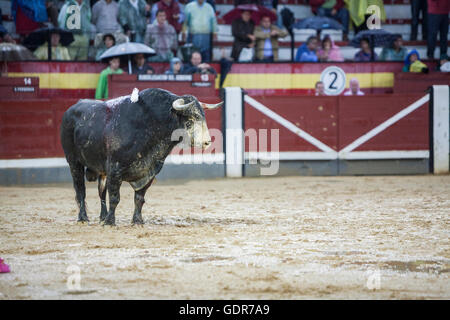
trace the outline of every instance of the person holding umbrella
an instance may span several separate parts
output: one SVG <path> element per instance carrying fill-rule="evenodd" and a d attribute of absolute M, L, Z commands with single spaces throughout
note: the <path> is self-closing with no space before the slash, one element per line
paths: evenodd
<path fill-rule="evenodd" d="M 60 42 L 61 37 L 59 32 L 55 29 L 50 32 L 50 37 L 51 55 L 52 59 L 59 60 L 71 60 L 71 58 L 67 47 L 62 46 Z M 34 55 L 40 60 L 49 60 L 48 51 L 49 53 L 48 46 L 48 42 L 45 42 L 35 50 Z"/>
<path fill-rule="evenodd" d="M 380 60 L 385 61 L 402 61 L 406 58 L 407 54 L 407 50 L 403 45 L 402 37 L 401 35 L 397 35 L 395 39 L 393 39 L 393 40 L 389 46 L 383 48 L 383 49 L 380 56 Z"/>
<path fill-rule="evenodd" d="M 37 51 L 37 52 L 41 59 L 48 59 L 49 61 L 54 59 L 61 60 L 69 60 L 73 58 L 70 51 L 67 47 L 74 41 L 74 37 L 72 33 L 68 31 L 58 28 L 51 27 L 49 28 L 42 28 L 35 31 L 29 34 L 24 40 L 23 45 L 27 48 L 32 51 Z M 44 46 L 46 46 L 47 53 L 44 53 Z M 67 49 L 67 53 L 65 52 Z"/>
<path fill-rule="evenodd" d="M 109 61 L 110 58 L 115 57 L 119 57 L 117 56 L 128 58 L 128 73 L 131 74 L 133 73 L 131 59 L 137 54 L 143 54 L 145 58 L 156 54 L 153 49 L 143 44 L 134 42 L 124 42 L 126 43 L 119 44 L 112 47 L 105 51 L 99 58 L 103 61 Z"/>
<path fill-rule="evenodd" d="M 100 73 L 100 76 L 98 82 L 97 89 L 96 87 L 95 99 L 107 99 L 108 97 L 108 75 L 111 74 L 121 74 L 124 72 L 123 71 L 120 67 L 120 58 L 118 57 L 113 57 L 108 60 L 109 66 Z"/>
<path fill-rule="evenodd" d="M 150 66 L 146 63 L 145 55 L 141 53 L 137 53 L 139 54 L 134 55 L 134 63 L 132 67 L 132 73 L 135 74 L 154 74 L 155 70 Z"/>
<path fill-rule="evenodd" d="M 378 58 L 376 54 L 372 49 L 370 45 L 370 42 L 368 38 L 362 38 L 360 42 L 360 48 L 361 48 L 355 55 L 354 60 L 358 62 L 367 62 L 374 61 Z"/>
<path fill-rule="evenodd" d="M 351 45 L 356 48 L 358 47 L 362 49 L 355 55 L 355 61 L 374 61 L 378 58 L 375 52 L 375 47 L 380 47 L 387 46 L 398 40 L 399 34 L 390 33 L 385 30 L 381 29 L 375 29 L 371 30 L 360 31 L 350 42 Z M 401 40 L 400 43 L 401 46 Z"/>

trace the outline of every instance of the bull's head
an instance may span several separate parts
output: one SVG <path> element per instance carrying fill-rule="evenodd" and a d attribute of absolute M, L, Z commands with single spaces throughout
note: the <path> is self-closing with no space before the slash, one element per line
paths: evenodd
<path fill-rule="evenodd" d="M 182 98 L 175 100 L 172 105 L 173 109 L 177 112 L 183 115 L 183 120 L 184 128 L 188 137 L 187 137 L 190 141 L 190 146 L 195 147 L 202 147 L 204 150 L 209 147 L 211 143 L 211 139 L 206 122 L 204 111 L 203 109 L 215 109 L 221 106 L 223 102 L 216 104 L 208 104 L 199 102 L 194 96 L 189 96 L 185 99 L 193 100 L 189 102 Z"/>

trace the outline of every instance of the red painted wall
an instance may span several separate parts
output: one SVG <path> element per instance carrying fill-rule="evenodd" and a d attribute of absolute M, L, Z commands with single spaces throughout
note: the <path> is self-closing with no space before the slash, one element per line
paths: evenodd
<path fill-rule="evenodd" d="M 79 99 L 69 100 L 41 100 L 7 101 L 0 101 L 0 159 L 7 159 L 34 158 L 59 157 L 63 156 L 63 152 L 59 139 L 59 128 L 64 111 L 71 105 L 77 102 Z"/>
<path fill-rule="evenodd" d="M 39 99 L 41 100 L 11 101 L 0 101 L 0 159 L 25 159 L 34 158 L 65 157 L 60 142 L 60 126 L 63 114 L 70 106 L 76 103 L 79 99 L 64 99 L 53 100 Z M 214 128 L 221 129 L 222 125 L 222 112 L 220 108 L 215 110 L 207 110 L 205 113 L 209 129 Z"/>

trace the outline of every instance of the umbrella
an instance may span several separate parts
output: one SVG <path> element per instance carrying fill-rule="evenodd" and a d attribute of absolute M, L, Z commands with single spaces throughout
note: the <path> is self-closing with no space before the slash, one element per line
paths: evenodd
<path fill-rule="evenodd" d="M 151 56 L 156 54 L 155 50 L 143 44 L 134 42 L 126 42 L 112 47 L 105 51 L 100 57 L 101 61 L 114 57 L 124 56 L 128 56 L 129 75 L 132 73 L 131 68 L 131 55 L 143 53 L 146 56 Z"/>
<path fill-rule="evenodd" d="M 74 40 L 73 34 L 69 31 L 60 28 L 50 27 L 45 27 L 47 28 L 42 28 L 35 31 L 29 34 L 23 43 L 25 47 L 33 51 L 46 42 L 47 42 L 48 46 L 48 59 L 51 60 L 51 34 L 56 33 L 60 34 L 60 44 L 63 46 L 67 46 L 73 42 Z"/>
<path fill-rule="evenodd" d="M 260 5 L 250 4 L 239 5 L 233 9 L 223 16 L 223 18 L 226 24 L 231 24 L 233 21 L 241 16 L 242 11 L 251 11 L 251 18 L 256 25 L 259 24 L 262 17 L 267 16 L 271 19 L 272 22 L 276 21 L 277 17 L 275 13 L 265 7 Z"/>
<path fill-rule="evenodd" d="M 11 61 L 32 60 L 36 60 L 36 57 L 26 48 L 24 46 L 12 43 L 0 43 L 0 61 L 4 61 L 6 72 L 7 74 L 7 61 Z"/>
<path fill-rule="evenodd" d="M 63 46 L 67 46 L 73 42 L 74 40 L 73 34 L 69 31 L 60 28 L 50 27 L 45 27 L 47 28 L 42 28 L 35 31 L 29 34 L 27 38 L 24 41 L 24 45 L 31 50 L 35 49 L 41 45 L 46 42 L 50 43 L 50 37 L 52 33 L 60 33 L 60 44 Z"/>
<path fill-rule="evenodd" d="M 374 48 L 377 47 L 389 45 L 398 37 L 401 35 L 397 34 L 393 34 L 382 29 L 374 29 L 372 30 L 367 30 L 359 32 L 352 40 L 350 44 L 355 47 L 359 47 L 361 40 L 365 38 L 369 39 L 369 41 L 372 51 L 372 62 L 374 59 Z"/>
<path fill-rule="evenodd" d="M 392 43 L 400 34 L 394 34 L 386 31 L 382 29 L 374 29 L 372 30 L 367 30 L 359 32 L 353 39 L 353 40 L 349 43 L 355 47 L 359 47 L 360 41 L 364 38 L 370 39 L 370 44 L 374 47 L 378 47 L 388 45 Z"/>
<path fill-rule="evenodd" d="M 314 17 L 307 18 L 299 21 L 293 25 L 294 28 L 299 29 L 309 29 L 320 30 L 329 29 L 342 30 L 344 29 L 342 25 L 336 20 L 331 18 L 318 16 L 314 16 Z"/>
<path fill-rule="evenodd" d="M 36 60 L 36 57 L 25 47 L 21 45 L 12 43 L 0 43 L 0 60 L 3 61 L 11 61 L 32 60 Z"/>

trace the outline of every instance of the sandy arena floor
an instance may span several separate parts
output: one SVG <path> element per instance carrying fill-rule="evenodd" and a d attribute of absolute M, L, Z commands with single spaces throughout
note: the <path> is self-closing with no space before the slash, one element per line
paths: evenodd
<path fill-rule="evenodd" d="M 116 216 L 117 227 L 104 227 L 98 224 L 99 204 L 95 183 L 89 183 L 87 193 L 89 224 L 77 224 L 77 210 L 71 185 L 0 187 L 0 255 L 11 267 L 12 273 L 0 275 L 0 299 L 140 299 L 302 299 L 306 298 L 407 299 L 450 299 L 450 176 L 319 177 L 264 178 L 157 183 L 147 193 L 143 214 L 146 224 L 142 227 L 130 226 L 134 206 L 132 189 L 125 182 L 121 190 L 121 199 Z"/>

